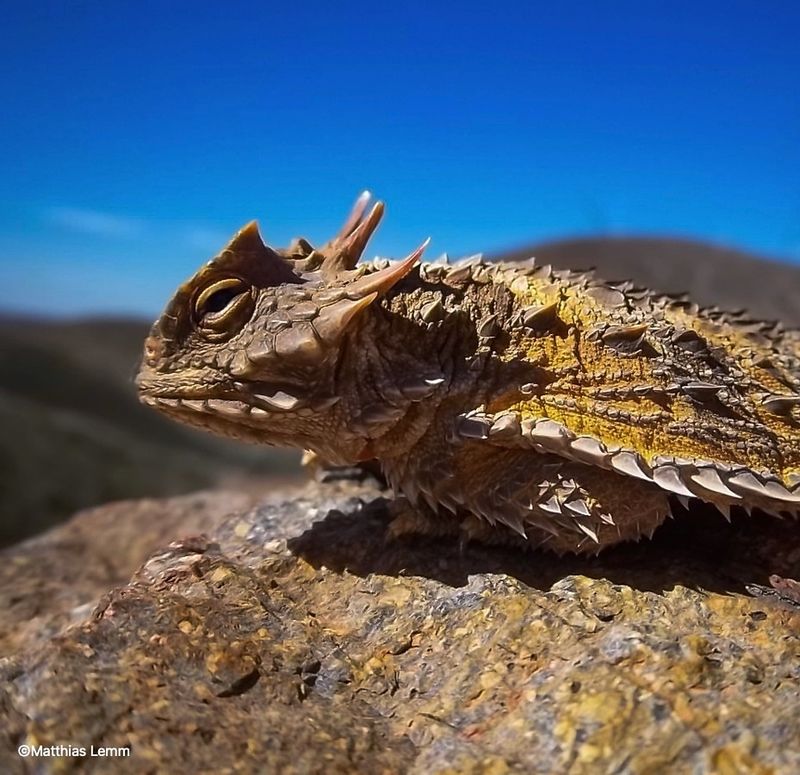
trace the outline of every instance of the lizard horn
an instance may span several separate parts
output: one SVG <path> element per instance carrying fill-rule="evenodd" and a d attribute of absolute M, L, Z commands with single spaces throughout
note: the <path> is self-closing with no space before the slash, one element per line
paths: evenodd
<path fill-rule="evenodd" d="M 361 222 L 372 195 L 369 190 L 365 190 L 359 196 L 355 202 L 344 224 L 337 235 L 331 242 L 341 241 L 347 238 L 356 228 Z"/>
<path fill-rule="evenodd" d="M 376 293 L 380 295 L 386 292 L 409 273 L 419 260 L 430 241 L 429 237 L 414 251 L 406 258 L 379 271 L 366 275 L 348 286 L 348 296 L 353 297 L 362 297 L 369 294 Z"/>
<path fill-rule="evenodd" d="M 314 326 L 321 338 L 328 343 L 333 342 L 346 330 L 350 322 L 359 314 L 410 272 L 421 256 L 429 241 L 427 240 L 405 259 L 377 272 L 370 274 L 347 286 L 348 298 L 322 308 L 320 315 L 314 322 Z"/>
<path fill-rule="evenodd" d="M 262 252 L 266 247 L 259 232 L 258 224 L 256 220 L 252 220 L 239 230 L 233 238 L 229 242 L 225 249 L 235 252 Z"/>
<path fill-rule="evenodd" d="M 385 206 L 383 202 L 377 201 L 369 213 L 365 218 L 364 214 L 371 195 L 367 190 L 357 200 L 347 220 L 337 236 L 324 245 L 320 250 L 326 257 L 323 267 L 325 272 L 333 275 L 341 271 L 351 270 L 355 267 L 372 235 L 375 231 L 385 211 Z"/>
<path fill-rule="evenodd" d="M 254 219 L 240 229 L 218 255 L 210 261 L 207 268 L 211 270 L 215 269 L 246 272 L 258 285 L 265 286 L 299 282 L 299 278 L 293 270 L 292 263 L 264 243 L 259 232 L 258 224 Z"/>

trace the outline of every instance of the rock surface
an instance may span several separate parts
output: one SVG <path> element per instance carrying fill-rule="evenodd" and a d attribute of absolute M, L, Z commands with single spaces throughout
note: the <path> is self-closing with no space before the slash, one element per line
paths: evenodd
<path fill-rule="evenodd" d="M 610 550 L 593 560 L 416 539 L 388 542 L 386 501 L 375 482 L 341 481 L 275 493 L 267 499 L 220 493 L 154 501 L 120 503 L 83 513 L 61 528 L 3 553 L 0 718 L 0 772 L 359 772 L 374 773 L 642 772 L 794 773 L 800 771 L 800 604 L 789 577 L 797 578 L 800 558 L 797 523 L 736 517 L 732 525 L 703 512 L 685 514 L 658 531 L 652 541 Z M 20 745 L 131 746 L 131 758 L 19 758 L 15 750 Z"/>

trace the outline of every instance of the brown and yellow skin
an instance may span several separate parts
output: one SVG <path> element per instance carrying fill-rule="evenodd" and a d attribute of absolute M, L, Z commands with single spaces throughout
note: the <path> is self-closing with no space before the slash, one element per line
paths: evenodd
<path fill-rule="evenodd" d="M 490 264 L 475 260 L 453 264 L 418 264 L 422 248 L 400 263 L 356 264 L 384 209 L 379 202 L 364 219 L 367 200 L 362 196 L 339 235 L 317 251 L 301 239 L 282 252 L 265 247 L 252 223 L 177 292 L 148 338 L 138 383 L 143 401 L 184 422 L 247 441 L 311 449 L 330 463 L 347 464 L 377 458 L 392 486 L 412 507 L 396 522 L 395 531 L 462 532 L 499 541 L 508 537 L 560 551 L 592 552 L 619 541 L 649 535 L 669 515 L 672 498 L 698 498 L 728 513 L 731 505 L 793 515 L 800 511 L 800 334 L 624 284 L 607 284 L 590 273 L 558 272 L 531 264 Z"/>

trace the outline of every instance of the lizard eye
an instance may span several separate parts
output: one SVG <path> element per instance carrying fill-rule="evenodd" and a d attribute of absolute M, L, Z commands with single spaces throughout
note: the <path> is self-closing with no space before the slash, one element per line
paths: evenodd
<path fill-rule="evenodd" d="M 227 278 L 216 282 L 204 289 L 197 297 L 194 303 L 194 316 L 200 332 L 218 339 L 221 335 L 232 335 L 239 329 L 231 324 L 238 322 L 243 323 L 247 313 L 252 306 L 253 298 L 250 286 L 238 278 Z"/>

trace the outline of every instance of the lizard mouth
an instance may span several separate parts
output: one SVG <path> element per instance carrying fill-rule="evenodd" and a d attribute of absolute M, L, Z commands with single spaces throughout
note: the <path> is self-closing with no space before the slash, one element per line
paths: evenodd
<path fill-rule="evenodd" d="M 304 401 L 280 388 L 265 389 L 263 384 L 258 386 L 258 390 L 199 395 L 141 392 L 140 401 L 184 424 L 241 441 L 270 446 L 295 446 L 299 423 L 313 417 L 316 411 L 323 411 L 338 402 L 338 397 L 325 400 Z"/>
<path fill-rule="evenodd" d="M 220 391 L 188 392 L 149 390 L 147 385 L 141 385 L 140 400 L 147 405 L 185 419 L 189 416 L 206 415 L 230 422 L 243 422 L 264 420 L 270 417 L 292 415 L 310 415 L 333 406 L 340 399 L 336 398 L 310 400 L 297 395 L 297 391 L 285 385 L 236 382 L 228 390 Z"/>
<path fill-rule="evenodd" d="M 141 394 L 140 399 L 142 403 L 155 409 L 180 423 L 233 439 L 272 446 L 281 445 L 280 439 L 276 437 L 275 429 L 271 427 L 278 412 L 271 412 L 253 404 L 233 398 L 205 398 L 170 395 L 159 395 Z M 291 418 L 297 415 L 287 414 Z"/>
<path fill-rule="evenodd" d="M 269 407 L 263 399 L 247 396 L 233 394 L 204 397 L 196 395 L 158 395 L 142 393 L 139 399 L 145 404 L 181 423 L 234 439 L 273 446 L 282 444 L 278 430 L 280 417 L 284 417 L 292 423 L 297 422 L 298 412 Z M 275 401 L 280 402 L 283 396 L 278 395 Z M 303 409 L 304 414 L 309 410 Z"/>
<path fill-rule="evenodd" d="M 293 412 L 307 405 L 303 399 L 282 386 L 261 384 L 248 385 L 236 382 L 231 389 L 223 390 L 190 391 L 141 391 L 140 396 L 143 403 L 159 408 L 216 414 L 232 417 L 260 414 L 264 415 L 275 412 L 286 413 Z"/>

